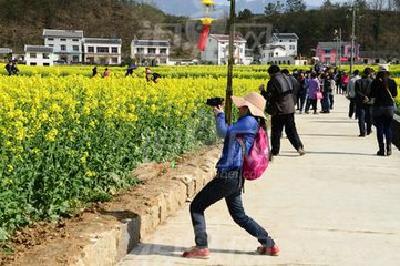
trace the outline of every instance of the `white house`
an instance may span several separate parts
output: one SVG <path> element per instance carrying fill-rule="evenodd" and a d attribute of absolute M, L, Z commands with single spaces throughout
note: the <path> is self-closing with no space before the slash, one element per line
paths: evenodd
<path fill-rule="evenodd" d="M 219 34 L 210 34 L 208 38 L 207 45 L 205 50 L 201 52 L 201 60 L 205 62 L 211 62 L 214 64 L 228 64 L 229 52 L 228 46 L 229 42 L 229 35 Z M 235 46 L 234 53 L 235 64 L 242 64 L 246 63 L 246 57 L 245 53 L 246 49 L 246 40 L 240 37 L 235 37 L 234 46 Z"/>
<path fill-rule="evenodd" d="M 115 39 L 93 38 L 84 38 L 84 62 L 94 64 L 108 64 L 112 65 L 121 64 L 121 53 L 122 39 Z"/>
<path fill-rule="evenodd" d="M 55 60 L 57 60 L 57 56 L 54 54 L 53 49 L 52 47 L 47 47 L 43 45 L 26 45 L 24 46 L 25 58 L 24 56 L 27 65 L 52 66 Z"/>
<path fill-rule="evenodd" d="M 44 29 L 43 31 L 44 45 L 54 49 L 54 53 L 58 55 L 59 59 L 68 63 L 79 63 L 83 61 L 82 44 L 83 46 L 83 31 L 79 30 L 60 30 Z"/>
<path fill-rule="evenodd" d="M 272 37 L 270 42 L 264 45 L 261 50 L 261 55 L 260 62 L 266 64 L 270 63 L 279 64 L 295 64 L 295 59 L 297 55 L 298 43 L 298 38 L 297 34 L 293 33 L 274 33 Z"/>
<path fill-rule="evenodd" d="M 131 58 L 135 60 L 141 64 L 168 64 L 169 60 L 170 52 L 171 49 L 170 42 L 166 40 L 133 40 L 131 43 Z"/>

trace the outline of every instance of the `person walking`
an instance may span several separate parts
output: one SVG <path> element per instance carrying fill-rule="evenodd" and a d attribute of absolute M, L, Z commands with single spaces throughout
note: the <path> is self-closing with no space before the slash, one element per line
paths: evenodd
<path fill-rule="evenodd" d="M 372 126 L 371 107 L 369 98 L 372 79 L 370 79 L 368 69 L 365 69 L 362 75 L 360 80 L 357 80 L 355 84 L 356 100 L 356 110 L 358 118 L 359 132 L 360 132 L 359 137 L 364 137 L 371 134 L 372 130 L 371 131 Z"/>
<path fill-rule="evenodd" d="M 296 127 L 294 114 L 295 112 L 295 107 L 293 93 L 293 84 L 287 75 L 285 75 L 280 72 L 280 68 L 276 65 L 271 65 L 268 70 L 270 77 L 270 79 L 267 85 L 267 97 L 266 97 L 268 104 L 267 108 L 268 112 L 271 116 L 271 157 L 279 155 L 280 149 L 280 140 L 283 129 L 285 127 L 285 132 L 289 140 L 292 145 L 300 155 L 305 155 L 304 146 L 299 137 Z"/>
<path fill-rule="evenodd" d="M 373 101 L 373 107 L 372 112 L 377 132 L 377 137 L 379 149 L 377 153 L 378 156 L 385 156 L 384 135 L 386 138 L 386 153 L 389 157 L 392 153 L 392 132 L 391 128 L 394 114 L 394 100 L 398 93 L 397 90 L 397 84 L 393 81 L 392 83 L 390 80 L 390 73 L 386 71 L 380 71 L 377 75 L 375 80 L 371 84 L 371 91 L 370 96 Z"/>
<path fill-rule="evenodd" d="M 361 79 L 361 77 L 358 70 L 356 70 L 353 72 L 353 76 L 349 82 L 347 86 L 346 95 L 346 97 L 349 101 L 349 110 L 348 115 L 350 119 L 351 119 L 354 113 L 356 113 L 356 102 L 356 97 L 355 84 L 357 80 Z M 356 114 L 356 120 L 358 118 Z"/>
<path fill-rule="evenodd" d="M 307 92 L 308 86 L 307 88 L 308 84 L 306 81 L 305 75 L 302 71 L 298 76 L 298 81 L 300 85 L 300 86 L 299 90 L 297 94 L 297 109 L 298 109 L 300 114 L 302 114 L 303 111 L 305 106 Z"/>
<path fill-rule="evenodd" d="M 242 175 L 244 156 L 243 152 L 248 154 L 255 140 L 259 127 L 265 128 L 265 99 L 260 94 L 253 92 L 242 98 L 233 96 L 232 98 L 233 102 L 239 109 L 239 118 L 237 122 L 232 125 L 228 126 L 225 120 L 225 115 L 221 106 L 214 107 L 214 110 L 216 122 L 217 134 L 224 139 L 223 153 L 217 164 L 217 172 L 216 177 L 203 188 L 195 197 L 190 206 L 191 217 L 194 229 L 195 239 L 196 246 L 184 252 L 182 256 L 188 258 L 207 258 L 209 254 L 204 211 L 210 206 L 224 198 L 226 202 L 229 212 L 235 222 L 252 236 L 256 237 L 261 245 L 257 249 L 258 254 L 276 256 L 279 254 L 279 249 L 275 242 L 269 235 L 266 230 L 250 217 L 246 215 L 243 205 L 242 198 L 243 179 Z M 240 143 L 238 137 L 241 137 L 242 147 Z"/>
<path fill-rule="evenodd" d="M 335 79 L 333 75 L 331 75 L 330 82 L 330 89 L 331 93 L 329 94 L 330 102 L 330 110 L 333 110 L 334 109 L 335 95 L 335 91 L 337 91 L 337 85 Z"/>
<path fill-rule="evenodd" d="M 310 105 L 311 105 L 314 111 L 314 114 L 318 114 L 317 111 L 318 93 L 321 93 L 321 86 L 319 81 L 317 77 L 317 73 L 313 72 L 311 74 L 311 79 L 309 79 L 308 84 L 308 101 L 305 112 L 307 115 L 309 112 Z"/>
<path fill-rule="evenodd" d="M 107 68 L 105 68 L 105 72 L 104 70 L 102 77 L 105 79 L 109 78 L 111 75 L 111 71 Z"/>

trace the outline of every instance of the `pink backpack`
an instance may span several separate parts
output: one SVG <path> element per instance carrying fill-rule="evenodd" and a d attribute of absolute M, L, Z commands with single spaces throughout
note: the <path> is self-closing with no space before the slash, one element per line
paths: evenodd
<path fill-rule="evenodd" d="M 249 155 L 245 156 L 244 157 L 243 171 L 243 175 L 245 179 L 251 181 L 259 179 L 264 173 L 267 169 L 269 164 L 269 142 L 267 134 L 264 129 L 260 127 L 255 137 L 254 144 L 250 150 Z M 239 139 L 239 142 L 244 150 L 245 152 L 245 147 L 242 139 Z"/>

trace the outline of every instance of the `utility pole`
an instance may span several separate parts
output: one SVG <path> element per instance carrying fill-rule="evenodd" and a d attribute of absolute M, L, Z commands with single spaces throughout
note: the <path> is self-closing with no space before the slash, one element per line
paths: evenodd
<path fill-rule="evenodd" d="M 229 26 L 229 49 L 228 68 L 227 81 L 226 98 L 225 105 L 226 121 L 228 125 L 232 124 L 232 101 L 231 97 L 233 94 L 233 76 L 234 54 L 235 32 L 235 26 L 234 28 L 235 20 L 235 0 L 227 0 L 230 1 L 230 15 L 228 24 Z"/>
<path fill-rule="evenodd" d="M 351 44 L 351 52 L 350 69 L 350 76 L 353 72 L 354 54 L 355 41 L 356 37 L 355 35 L 356 19 L 356 10 L 353 2 L 352 9 L 352 27 Z"/>
<path fill-rule="evenodd" d="M 339 28 L 339 70 L 341 70 L 341 66 L 342 50 L 342 30 L 343 29 Z"/>

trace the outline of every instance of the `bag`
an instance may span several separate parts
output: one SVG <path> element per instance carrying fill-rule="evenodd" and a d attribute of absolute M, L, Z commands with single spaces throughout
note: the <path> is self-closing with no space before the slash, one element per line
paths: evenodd
<path fill-rule="evenodd" d="M 253 181 L 258 179 L 264 174 L 268 167 L 269 163 L 269 152 L 270 154 L 269 145 L 269 140 L 267 134 L 264 129 L 260 127 L 255 137 L 254 143 L 248 155 L 245 155 L 245 146 L 242 139 L 238 139 L 238 140 L 242 147 L 244 157 L 243 168 L 243 176 L 246 180 Z"/>
<path fill-rule="evenodd" d="M 393 112 L 397 112 L 397 106 L 396 102 L 393 97 L 392 93 L 391 93 L 389 88 L 387 84 L 386 87 L 385 85 L 386 89 L 390 96 L 393 102 Z"/>
<path fill-rule="evenodd" d="M 317 100 L 322 100 L 324 98 L 322 92 L 317 92 L 316 95 Z"/>

